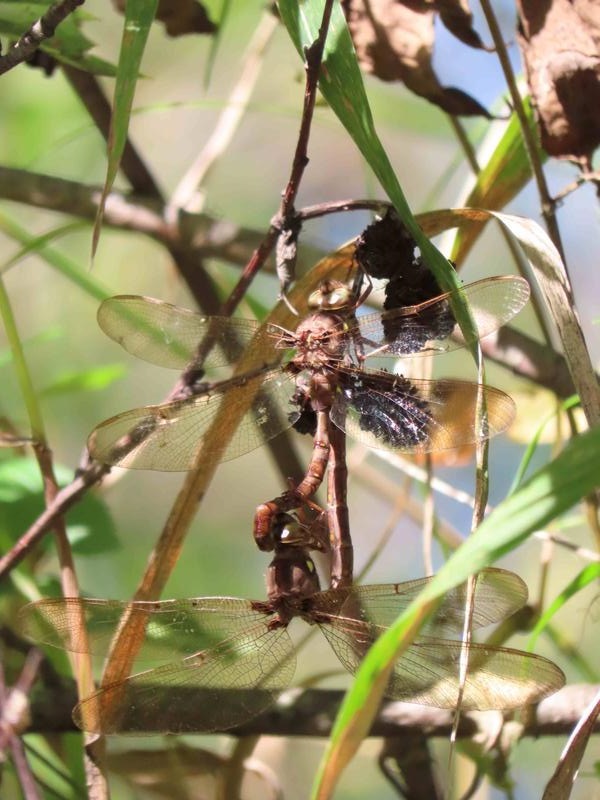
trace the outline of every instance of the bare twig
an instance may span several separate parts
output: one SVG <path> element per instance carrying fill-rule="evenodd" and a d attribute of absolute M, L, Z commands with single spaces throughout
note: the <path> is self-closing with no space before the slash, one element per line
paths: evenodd
<path fill-rule="evenodd" d="M 223 308 L 223 313 L 229 314 L 236 307 L 248 286 L 274 247 L 281 232 L 284 228 L 287 220 L 295 215 L 294 205 L 304 171 L 308 163 L 307 148 L 315 103 L 319 73 L 333 4 L 333 0 L 326 0 L 318 37 L 306 51 L 306 78 L 304 103 L 301 124 L 289 179 L 283 193 L 279 210 L 273 219 L 266 235 L 246 266 L 237 284 Z"/>
<path fill-rule="evenodd" d="M 282 696 L 282 700 L 262 715 L 228 732 L 235 736 L 251 736 L 258 735 L 328 737 L 344 694 L 343 690 L 293 689 Z M 563 688 L 534 707 L 523 721 L 523 736 L 532 737 L 564 735 L 569 733 L 600 688 L 594 684 L 573 684 Z M 369 736 L 408 736 L 420 731 L 430 736 L 447 738 L 452 728 L 453 712 L 397 701 L 384 701 L 369 732 Z M 70 713 L 76 700 L 74 687 L 66 687 L 38 692 L 32 701 L 30 732 L 62 732 L 76 730 Z M 472 737 L 478 733 L 485 733 L 493 716 L 495 726 L 500 712 L 462 714 L 457 734 L 458 738 Z M 200 689 L 189 687 L 190 703 L 197 704 Z M 600 722 L 596 722 L 595 732 L 600 732 Z M 508 712 L 503 715 L 504 719 L 510 719 L 512 715 Z"/>
<path fill-rule="evenodd" d="M 62 69 L 67 79 L 80 98 L 105 141 L 108 141 L 112 109 L 96 76 L 92 74 L 68 65 L 63 65 Z M 120 170 L 125 176 L 136 193 L 162 200 L 161 192 L 149 169 L 128 136 L 120 163 Z"/>
<path fill-rule="evenodd" d="M 34 648 L 28 654 L 17 682 L 8 691 L 4 682 L 4 674 L 0 661 L 0 765 L 4 760 L 4 751 L 9 746 L 14 766 L 25 800 L 41 800 L 41 796 L 28 763 L 23 745 L 19 735 L 27 724 L 29 707 L 28 698 L 29 693 L 37 677 L 38 671 L 43 659 L 42 652 Z"/>
<path fill-rule="evenodd" d="M 0 76 L 16 66 L 32 57 L 42 43 L 54 35 L 56 27 L 79 6 L 83 5 L 84 0 L 61 0 L 50 7 L 47 12 L 34 22 L 27 32 L 10 48 L 6 55 L 0 57 Z"/>

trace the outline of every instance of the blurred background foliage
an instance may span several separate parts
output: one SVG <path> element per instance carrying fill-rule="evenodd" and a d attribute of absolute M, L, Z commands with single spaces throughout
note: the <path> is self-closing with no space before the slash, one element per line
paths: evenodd
<path fill-rule="evenodd" d="M 60 481 L 66 485 L 79 462 L 88 433 L 97 422 L 126 408 L 162 400 L 175 376 L 127 356 L 97 328 L 95 316 L 101 294 L 144 294 L 192 308 L 195 304 L 163 246 L 143 234 L 104 227 L 93 263 L 90 257 L 91 223 L 41 208 L 7 201 L 0 206 L 0 266 L 36 389 Z M 161 24 L 151 26 L 128 133 L 167 198 L 209 139 L 243 69 L 247 48 L 265 11 L 262 0 L 204 3 L 213 20 L 224 14 L 218 36 L 167 37 Z M 282 25 L 277 27 L 260 57 L 260 73 L 236 133 L 201 185 L 202 210 L 229 226 L 240 226 L 261 236 L 278 206 L 296 141 L 304 86 L 303 68 Z M 281 492 L 282 480 L 263 448 L 219 468 L 163 596 L 229 595 L 262 598 L 266 560 L 251 541 L 251 519 L 256 504 Z M 180 475 L 116 470 L 67 517 L 82 592 L 90 596 L 127 599 L 132 594 L 182 480 Z M 1 165 L 100 186 L 106 175 L 106 144 L 59 68 L 51 75 L 22 66 L 2 76 Z M 446 114 L 410 93 L 401 85 L 364 77 L 377 129 L 414 212 L 462 205 L 474 179 Z M 296 207 L 337 199 L 382 195 L 352 141 L 323 101 L 318 101 L 309 144 L 309 161 Z M 600 285 L 598 258 L 599 224 L 594 186 L 588 185 L 569 195 L 557 211 L 578 310 L 593 360 L 600 356 L 597 322 Z M 391 500 L 373 487 L 383 486 L 381 474 L 395 487 L 403 486 L 404 475 L 373 452 L 364 453 L 355 446 L 351 453 L 350 509 L 358 569 L 365 563 L 390 518 Z M 491 443 L 491 504 L 504 499 L 534 429 L 556 407 L 553 398 L 498 366 L 489 367 L 489 382 L 516 396 L 519 410 L 514 433 Z M 540 639 L 538 651 L 558 661 L 570 681 L 594 680 L 599 642 L 594 587 L 578 594 L 553 620 L 554 636 Z M 464 47 L 437 22 L 434 64 L 447 85 L 460 86 L 487 108 L 504 115 L 505 82 L 495 54 Z M 20 453 L 5 449 L 0 462 L 0 541 L 5 552 L 39 513 L 44 502 L 37 467 Z M 409 513 L 403 514 L 367 576 L 369 582 L 400 581 L 423 574 L 421 530 L 426 489 L 416 481 L 410 490 Z M 322 751 L 322 741 L 263 739 L 253 755 L 277 774 L 287 799 L 305 798 Z M 58 590 L 56 556 L 48 536 L 33 556 L 0 585 L 4 620 L 12 620 L 18 601 Z M 511 767 L 515 800 L 538 797 L 562 746 L 562 739 L 519 743 Z M 302 267 L 358 234 L 371 218 L 364 211 L 323 217 L 305 225 L 300 244 Z M 471 510 L 455 498 L 462 492 L 473 493 L 474 467 L 435 467 L 435 476 L 454 488 L 454 497 L 434 492 L 437 527 L 469 533 Z M 380 743 L 368 739 L 338 787 L 338 798 L 396 797 L 375 766 Z M 91 54 L 116 65 L 124 18 L 104 2 L 87 0 L 82 30 L 94 44 Z M 464 282 L 515 271 L 504 241 L 490 224 L 460 271 Z M 0 416 L 16 431 L 27 432 L 28 422 L 7 343 L 0 330 Z M 535 600 L 540 589 L 540 565 L 546 545 L 532 538 L 501 563 L 524 577 Z M 337 674 L 323 685 L 347 686 L 348 680 L 319 636 L 299 659 L 297 681 L 330 667 Z M 239 314 L 272 307 L 279 288 L 271 269 L 257 277 Z M 549 579 L 551 600 L 582 565 L 574 553 L 555 548 Z M 490 149 L 506 127 L 506 121 L 475 118 L 462 122 L 471 142 Z M 204 263 L 223 300 L 237 280 L 240 266 L 215 257 Z M 594 547 L 581 510 L 576 510 L 552 528 L 583 547 Z M 514 67 L 519 71 L 513 2 L 494 3 Z M 541 220 L 536 192 L 528 182 L 504 210 Z M 71 735 L 47 753 L 79 781 Z M 551 193 L 574 179 L 574 166 L 556 160 L 546 166 Z M 229 737 L 193 738 L 218 755 L 206 755 L 209 774 L 232 747 Z M 549 424 L 550 436 L 534 452 L 531 469 L 548 461 L 558 443 L 557 425 Z M 112 795 L 119 799 L 156 796 L 115 776 Z M 474 377 L 465 356 L 444 358 L 443 372 Z M 128 750 L 114 768 L 122 772 L 135 763 L 133 742 L 110 742 L 111 751 Z M 249 776 L 243 797 L 265 797 L 264 777 Z M 533 313 L 526 309 L 514 326 L 537 336 Z M 146 739 L 134 746 L 169 753 L 172 744 Z M 47 797 L 82 797 L 65 782 Z M 13 775 L 5 773 L 3 797 L 18 796 Z M 572 796 L 590 798 L 590 784 L 583 778 Z M 443 562 L 445 547 L 434 541 L 434 565 Z M 25 238 L 49 237 L 20 254 Z M 484 19 L 476 6 L 474 28 L 486 32 Z M 113 78 L 101 77 L 108 98 L 112 95 Z M 489 788 L 477 797 L 503 797 L 499 789 Z M 118 175 L 115 188 L 127 190 L 127 180 Z M 437 749 L 440 766 L 445 763 L 446 745 Z M 524 646 L 527 637 L 520 634 L 509 643 Z M 210 796 L 210 787 L 190 796 Z M 299 444 L 305 459 L 310 442 Z M 592 770 L 593 754 L 582 773 Z"/>

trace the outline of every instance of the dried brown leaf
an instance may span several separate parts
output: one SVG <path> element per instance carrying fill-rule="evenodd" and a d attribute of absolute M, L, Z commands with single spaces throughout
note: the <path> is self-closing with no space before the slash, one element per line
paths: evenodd
<path fill-rule="evenodd" d="M 441 86 L 432 64 L 432 57 L 435 38 L 434 26 L 435 4 L 427 2 L 411 3 L 420 7 L 416 10 L 394 0 L 345 0 L 344 9 L 360 65 L 366 71 L 386 81 L 400 80 L 413 92 L 437 105 L 450 114 L 468 116 L 479 115 L 490 116 L 484 107 L 460 89 Z M 449 6 L 457 3 L 443 3 Z"/>
<path fill-rule="evenodd" d="M 169 36 L 175 37 L 190 33 L 208 34 L 213 33 L 217 30 L 217 26 L 211 21 L 202 3 L 197 0 L 159 0 L 156 16 L 156 20 L 164 23 L 165 29 Z M 123 14 L 126 0 L 113 0 L 113 5 L 119 12 Z"/>
<path fill-rule="evenodd" d="M 599 692 L 585 711 L 570 737 L 562 753 L 557 767 L 544 792 L 542 800 L 567 800 L 570 796 L 587 746 L 594 731 L 597 720 L 600 714 L 600 694 Z"/>
<path fill-rule="evenodd" d="M 405 6 L 416 11 L 435 11 L 440 14 L 440 19 L 448 30 L 462 42 L 474 48 L 485 48 L 479 36 L 472 26 L 473 17 L 467 0 L 401 0 Z"/>
<path fill-rule="evenodd" d="M 590 155 L 600 143 L 600 6 L 591 0 L 518 0 L 520 24 L 519 42 L 523 55 L 531 93 L 537 114 L 543 148 L 550 154 L 558 157 L 577 158 Z"/>

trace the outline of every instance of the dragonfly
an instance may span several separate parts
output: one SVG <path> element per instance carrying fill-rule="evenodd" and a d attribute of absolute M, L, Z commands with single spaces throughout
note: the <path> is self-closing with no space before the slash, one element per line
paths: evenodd
<path fill-rule="evenodd" d="M 347 288 L 336 281 L 326 281 L 308 300 L 314 311 L 301 320 L 294 331 L 248 319 L 209 317 L 148 297 L 124 295 L 106 299 L 98 310 L 100 328 L 131 354 L 149 362 L 197 376 L 201 370 L 223 367 L 241 358 L 253 366 L 226 379 L 205 383 L 192 382 L 187 396 L 123 412 L 99 424 L 89 436 L 88 447 L 93 458 L 105 464 L 136 469 L 185 472 L 201 458 L 225 461 L 243 455 L 301 421 L 323 410 L 333 425 L 372 447 L 414 453 L 453 448 L 504 432 L 514 417 L 514 402 L 500 390 L 468 381 L 407 379 L 380 369 L 369 369 L 366 365 L 375 357 L 421 356 L 461 348 L 498 329 L 517 314 L 529 299 L 529 284 L 520 277 L 500 276 L 479 281 L 416 305 L 355 317 Z M 474 325 L 472 338 L 463 336 L 451 313 L 453 303 L 468 303 Z M 483 402 L 488 415 L 483 430 L 475 424 L 476 410 Z M 242 421 L 232 430 L 233 418 Z"/>
<path fill-rule="evenodd" d="M 267 601 L 257 601 L 228 597 L 203 597 L 178 600 L 124 602 L 81 598 L 45 599 L 27 606 L 20 612 L 28 635 L 38 642 L 76 652 L 106 652 L 124 613 L 145 625 L 145 638 L 136 663 L 147 668 L 100 688 L 77 705 L 72 715 L 82 730 L 100 733 L 178 733 L 225 730 L 240 725 L 267 709 L 293 680 L 296 661 L 294 645 L 287 628 L 295 616 L 320 628 L 344 668 L 354 674 L 372 643 L 427 585 L 431 578 L 380 585 L 366 585 L 321 591 L 315 566 L 303 546 L 278 546 L 267 574 Z M 449 637 L 461 635 L 465 619 L 466 584 L 449 591 L 418 637 L 397 660 L 386 690 L 387 697 L 444 708 L 456 708 L 459 697 L 459 661 L 466 645 Z M 513 649 L 472 643 L 468 647 L 469 666 L 461 702 L 461 709 L 513 709 L 539 700 L 564 685 L 564 673 L 549 659 Z M 512 572 L 491 568 L 477 574 L 474 598 L 473 628 L 480 628 L 505 619 L 525 604 L 528 592 L 522 580 Z M 85 617 L 85 636 L 79 623 Z"/>

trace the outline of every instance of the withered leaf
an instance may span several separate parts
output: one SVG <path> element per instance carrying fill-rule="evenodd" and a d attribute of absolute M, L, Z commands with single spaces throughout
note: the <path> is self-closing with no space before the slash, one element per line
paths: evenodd
<path fill-rule="evenodd" d="M 435 38 L 434 21 L 436 3 L 419 0 L 410 0 L 411 7 L 396 0 L 347 0 L 343 4 L 344 9 L 360 65 L 366 71 L 386 81 L 400 80 L 414 93 L 428 100 L 453 115 L 482 115 L 490 117 L 489 113 L 469 95 L 456 88 L 442 86 L 433 68 L 432 57 Z"/>
<path fill-rule="evenodd" d="M 216 31 L 217 27 L 210 19 L 202 3 L 198 0 L 159 0 L 156 16 L 156 20 L 164 23 L 165 29 L 169 36 L 175 37 L 190 33 L 210 34 Z M 123 14 L 126 0 L 113 0 L 113 4 L 119 12 Z"/>
<path fill-rule="evenodd" d="M 537 113 L 542 145 L 551 156 L 576 158 L 590 155 L 600 143 L 600 6 L 591 0 L 520 0 L 518 6 L 520 23 L 519 42 L 525 63 L 531 94 Z"/>
<path fill-rule="evenodd" d="M 436 11 L 446 28 L 461 41 L 471 47 L 485 49 L 483 42 L 472 26 L 473 22 L 473 17 L 467 0 L 399 0 L 407 7 L 416 11 Z"/>

